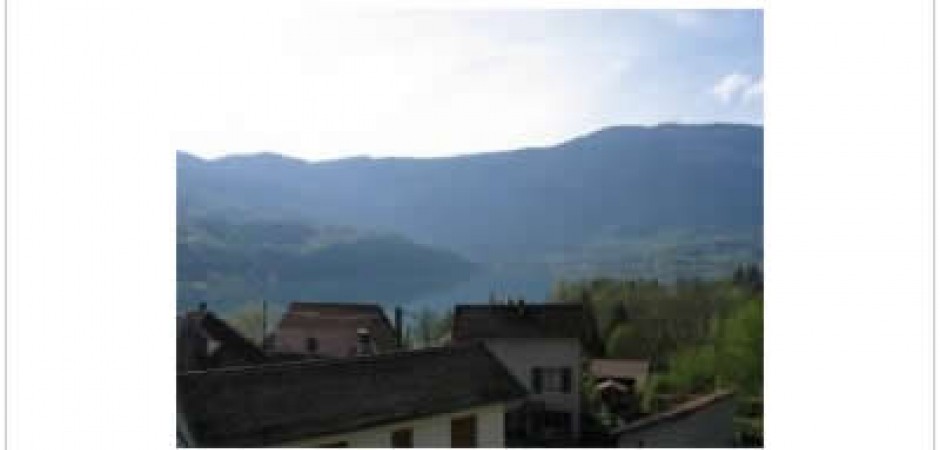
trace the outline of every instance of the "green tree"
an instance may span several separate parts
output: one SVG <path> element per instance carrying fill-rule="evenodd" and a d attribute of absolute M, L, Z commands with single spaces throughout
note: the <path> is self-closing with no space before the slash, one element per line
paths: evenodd
<path fill-rule="evenodd" d="M 233 328 L 243 336 L 257 345 L 262 346 L 264 338 L 263 333 L 269 334 L 273 332 L 282 313 L 282 307 L 270 304 L 267 305 L 267 312 L 262 302 L 246 302 L 237 307 L 224 316 L 224 320 Z M 266 314 L 267 318 L 267 324 L 263 327 L 263 319 Z"/>
<path fill-rule="evenodd" d="M 413 326 L 407 328 L 412 328 L 409 334 L 413 347 L 418 348 L 440 345 L 450 338 L 453 320 L 453 314 L 451 311 L 441 314 L 429 308 L 423 308 L 416 314 Z"/>
<path fill-rule="evenodd" d="M 643 338 L 640 334 L 638 329 L 633 325 L 625 323 L 621 323 L 614 326 L 606 341 L 605 352 L 606 356 L 612 358 L 645 358 L 649 357 L 649 349 L 645 344 Z"/>
<path fill-rule="evenodd" d="M 761 395 L 763 380 L 763 301 L 759 298 L 753 298 L 734 310 L 720 323 L 716 343 L 719 374 L 723 383 L 736 388 L 750 395 Z"/>

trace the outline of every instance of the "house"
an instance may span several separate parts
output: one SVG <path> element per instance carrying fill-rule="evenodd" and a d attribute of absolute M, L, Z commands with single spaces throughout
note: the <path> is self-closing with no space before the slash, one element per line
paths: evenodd
<path fill-rule="evenodd" d="M 641 388 L 649 373 L 649 361 L 644 359 L 591 359 L 588 369 L 597 382 L 614 381 L 624 386 L 636 389 Z"/>
<path fill-rule="evenodd" d="M 461 345 L 338 359 L 311 360 L 183 373 L 177 375 L 178 437 L 186 446 L 215 447 L 504 447 L 504 417 L 506 409 L 525 398 L 526 391 L 483 345 Z"/>
<path fill-rule="evenodd" d="M 282 317 L 274 333 L 272 351 L 276 353 L 289 354 L 304 354 L 325 357 L 347 357 L 362 353 L 371 354 L 384 353 L 400 349 L 399 326 L 393 327 L 379 305 L 358 303 L 334 303 L 292 302 Z"/>
<path fill-rule="evenodd" d="M 259 364 L 268 360 L 261 349 L 207 309 L 205 304 L 201 304 L 199 310 L 189 312 L 177 317 L 177 371 L 202 370 L 213 368 Z"/>
<path fill-rule="evenodd" d="M 596 383 L 594 389 L 608 410 L 623 419 L 629 420 L 641 414 L 639 392 L 649 373 L 649 361 L 634 359 L 592 359 L 589 365 L 589 372 Z"/>
<path fill-rule="evenodd" d="M 666 410 L 626 424 L 613 431 L 617 438 L 617 447 L 638 448 L 643 447 L 666 448 L 692 447 L 719 448 L 735 446 L 734 418 L 736 407 L 734 392 L 729 390 L 720 390 L 710 394 L 698 396 L 673 406 Z"/>
<path fill-rule="evenodd" d="M 482 342 L 509 370 L 520 384 L 526 387 L 529 393 L 527 402 L 511 412 L 507 418 L 507 432 L 527 445 L 536 442 L 569 442 L 580 437 L 580 390 L 582 345 L 581 340 L 585 316 L 581 306 L 570 304 L 525 304 L 520 302 L 507 305 L 458 305 L 455 312 L 453 333 L 455 342 Z"/>

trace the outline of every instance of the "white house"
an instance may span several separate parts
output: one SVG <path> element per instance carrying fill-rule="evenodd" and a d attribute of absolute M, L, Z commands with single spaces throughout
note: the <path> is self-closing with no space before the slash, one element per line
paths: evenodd
<path fill-rule="evenodd" d="M 406 420 L 354 431 L 298 440 L 281 444 L 282 447 L 342 447 L 365 448 L 470 448 L 474 447 L 487 448 L 505 448 L 504 419 L 506 408 L 504 404 L 498 403 L 458 411 Z"/>
<path fill-rule="evenodd" d="M 483 345 L 460 345 L 456 346 L 328 360 L 310 360 L 178 374 L 178 438 L 187 446 L 214 447 L 505 447 L 504 421 L 505 412 L 515 403 L 525 398 L 526 391 Z"/>
<path fill-rule="evenodd" d="M 520 435 L 524 442 L 532 443 L 532 437 L 547 441 L 576 442 L 580 435 L 580 390 L 582 345 L 581 340 L 584 318 L 583 308 L 579 305 L 565 304 L 528 304 L 519 303 L 507 305 L 457 305 L 454 318 L 454 342 L 466 342 L 481 341 L 506 366 L 520 384 L 529 391 L 527 402 L 511 412 L 507 419 L 507 430 L 512 436 Z"/>

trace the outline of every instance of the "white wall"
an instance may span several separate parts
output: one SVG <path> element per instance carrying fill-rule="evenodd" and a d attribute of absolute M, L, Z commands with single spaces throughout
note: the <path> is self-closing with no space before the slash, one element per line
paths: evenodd
<path fill-rule="evenodd" d="M 516 379 L 530 391 L 530 398 L 544 401 L 547 407 L 559 411 L 569 411 L 572 416 L 572 429 L 575 436 L 579 435 L 581 360 L 581 345 L 579 339 L 552 339 L 540 338 L 526 339 L 519 338 L 515 339 L 489 339 L 484 341 L 487 347 L 509 370 Z M 533 367 L 570 367 L 572 371 L 571 393 L 544 392 L 540 394 L 532 394 L 533 389 L 531 372 Z"/>
<path fill-rule="evenodd" d="M 450 422 L 452 418 L 475 415 L 477 419 L 477 441 L 478 447 L 494 448 L 505 447 L 504 419 L 505 405 L 495 404 L 412 420 L 404 421 L 353 432 L 319 437 L 286 444 L 284 447 L 318 447 L 325 444 L 342 441 L 347 442 L 349 447 L 370 448 L 391 448 L 391 433 L 402 428 L 412 428 L 414 447 L 427 447 L 447 448 L 451 446 L 450 437 Z"/>

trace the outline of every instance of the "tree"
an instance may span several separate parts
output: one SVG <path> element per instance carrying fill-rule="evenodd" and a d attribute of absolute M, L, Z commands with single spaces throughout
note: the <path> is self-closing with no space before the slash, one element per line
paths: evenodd
<path fill-rule="evenodd" d="M 453 314 L 450 310 L 442 315 L 429 308 L 422 308 L 416 315 L 413 327 L 413 332 L 408 333 L 413 345 L 418 348 L 440 345 L 446 340 L 450 338 L 453 320 Z"/>
<path fill-rule="evenodd" d="M 433 340 L 435 316 L 434 312 L 430 309 L 424 308 L 417 313 L 414 328 L 414 342 L 415 346 L 420 348 L 429 346 Z"/>
<path fill-rule="evenodd" d="M 734 310 L 720 323 L 716 342 L 717 356 L 719 363 L 718 370 L 723 383 L 734 387 L 751 395 L 762 395 L 763 371 L 763 303 L 760 298 L 752 298 Z"/>
<path fill-rule="evenodd" d="M 243 336 L 256 344 L 260 346 L 263 341 L 263 309 L 261 304 L 250 303 L 246 303 L 235 310 L 226 317 L 226 322 Z"/>
<path fill-rule="evenodd" d="M 615 325 L 607 339 L 605 347 L 605 352 L 607 357 L 616 358 L 646 358 L 650 356 L 649 351 L 636 327 L 625 322 Z"/>

